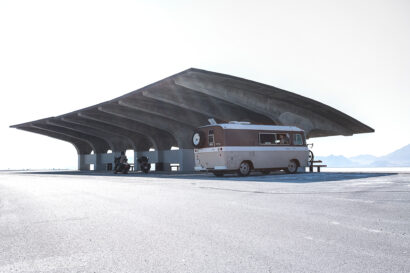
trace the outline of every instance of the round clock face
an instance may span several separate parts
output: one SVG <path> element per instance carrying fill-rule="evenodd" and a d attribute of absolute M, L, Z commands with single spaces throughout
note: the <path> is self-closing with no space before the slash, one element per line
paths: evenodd
<path fill-rule="evenodd" d="M 195 146 L 199 145 L 200 141 L 200 137 L 199 133 L 195 133 L 193 136 L 193 140 L 192 138 L 193 143 Z"/>

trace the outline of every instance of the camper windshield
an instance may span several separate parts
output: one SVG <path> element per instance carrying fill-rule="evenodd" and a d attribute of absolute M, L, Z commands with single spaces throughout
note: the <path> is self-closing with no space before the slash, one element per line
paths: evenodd
<path fill-rule="evenodd" d="M 294 141 L 293 139 L 294 145 L 303 145 L 303 139 L 301 134 L 294 134 Z"/>

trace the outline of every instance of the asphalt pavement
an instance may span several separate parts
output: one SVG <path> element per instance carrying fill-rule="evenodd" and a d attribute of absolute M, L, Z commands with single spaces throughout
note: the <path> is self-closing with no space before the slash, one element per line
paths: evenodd
<path fill-rule="evenodd" d="M 56 172 L 0 172 L 0 272 L 213 272 L 362 272 L 410 272 L 410 173 L 309 173 L 293 175 L 275 174 L 265 176 L 256 174 L 245 178 L 233 176 L 217 178 L 207 174 L 157 174 L 115 175 L 99 173 Z"/>

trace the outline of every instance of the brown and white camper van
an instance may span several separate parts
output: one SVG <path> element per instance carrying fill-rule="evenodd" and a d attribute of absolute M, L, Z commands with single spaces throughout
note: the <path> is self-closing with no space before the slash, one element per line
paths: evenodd
<path fill-rule="evenodd" d="M 194 146 L 195 160 L 195 170 L 200 171 L 208 171 L 212 172 L 217 176 L 223 176 L 224 173 L 238 172 L 239 175 L 246 176 L 253 170 L 262 172 L 266 174 L 273 170 L 284 170 L 289 173 L 296 173 L 299 167 L 304 167 L 308 166 L 309 151 L 306 143 L 304 131 L 296 127 L 290 126 L 257 125 L 246 122 L 231 122 L 223 124 L 215 124 L 199 127 L 193 134 L 192 141 Z"/>

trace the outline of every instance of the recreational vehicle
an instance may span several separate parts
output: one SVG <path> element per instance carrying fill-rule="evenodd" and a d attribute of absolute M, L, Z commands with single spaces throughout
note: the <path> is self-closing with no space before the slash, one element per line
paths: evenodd
<path fill-rule="evenodd" d="M 304 167 L 308 166 L 309 154 L 309 150 L 306 144 L 305 135 L 303 130 L 293 126 L 255 125 L 248 122 L 231 122 L 222 124 L 213 124 L 201 127 L 196 130 L 192 137 L 192 142 L 194 146 L 195 166 L 195 171 L 208 171 L 213 173 L 217 176 L 222 176 L 226 173 L 231 173 L 236 172 L 241 176 L 247 176 L 252 171 L 260 171 L 266 174 L 274 170 L 283 170 L 289 173 L 296 173 L 299 167 Z"/>

